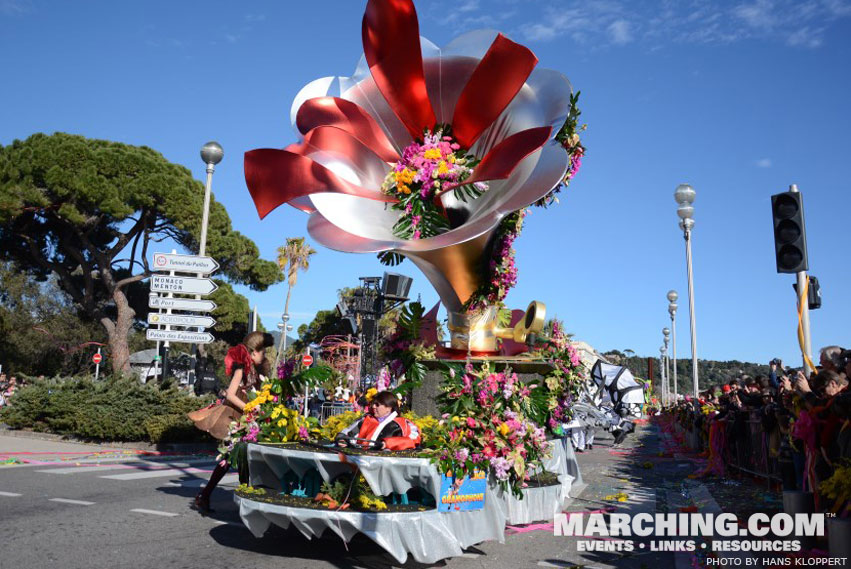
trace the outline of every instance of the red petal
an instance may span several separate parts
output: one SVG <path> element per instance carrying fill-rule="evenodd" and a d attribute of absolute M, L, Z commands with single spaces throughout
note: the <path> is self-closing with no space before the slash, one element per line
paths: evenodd
<path fill-rule="evenodd" d="M 244 153 L 244 167 L 246 183 L 261 219 L 280 205 L 314 193 L 330 192 L 346 194 L 381 201 L 395 201 L 377 190 L 370 190 L 343 180 L 328 169 L 309 158 L 295 153 L 276 149 L 257 149 Z"/>
<path fill-rule="evenodd" d="M 399 160 L 399 155 L 386 135 L 374 118 L 358 105 L 347 100 L 335 97 L 318 97 L 307 100 L 299 109 L 297 113 L 296 122 L 299 129 L 303 134 L 319 126 L 333 126 L 348 132 L 375 152 L 383 160 L 387 162 L 395 162 Z"/>
<path fill-rule="evenodd" d="M 364 52 L 372 77 L 385 99 L 413 137 L 417 139 L 422 137 L 423 129 L 435 127 L 436 119 L 426 88 L 416 11 L 411 0 L 369 0 L 364 15 L 362 30 Z"/>
<path fill-rule="evenodd" d="M 523 86 L 538 61 L 535 55 L 527 48 L 510 40 L 499 34 L 476 68 L 460 96 L 454 112 L 452 122 L 453 134 L 463 148 L 471 148 L 482 132 L 494 122 Z"/>
<path fill-rule="evenodd" d="M 543 146 L 549 139 L 552 127 L 538 127 L 521 131 L 510 136 L 498 144 L 486 155 L 475 169 L 471 177 L 461 183 L 445 185 L 441 193 L 448 191 L 455 187 L 484 181 L 508 178 L 516 166 L 526 157 Z"/>

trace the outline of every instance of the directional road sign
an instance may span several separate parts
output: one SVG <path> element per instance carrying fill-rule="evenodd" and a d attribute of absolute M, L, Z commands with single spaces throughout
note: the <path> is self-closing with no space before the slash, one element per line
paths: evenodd
<path fill-rule="evenodd" d="M 171 325 L 195 327 L 202 327 L 209 328 L 214 326 L 216 322 L 214 319 L 208 316 L 199 316 L 168 314 L 161 314 L 150 312 L 148 315 L 148 323 L 156 325 Z"/>
<path fill-rule="evenodd" d="M 157 292 L 191 294 L 207 295 L 218 289 L 218 286 L 211 279 L 176 276 L 158 275 L 153 275 L 150 281 L 150 291 Z"/>
<path fill-rule="evenodd" d="M 213 337 L 210 333 L 204 332 L 195 332 L 172 330 L 166 330 L 148 329 L 146 334 L 147 340 L 158 341 L 162 341 L 205 344 L 213 341 Z"/>
<path fill-rule="evenodd" d="M 303 365 L 308 367 L 312 365 L 313 361 L 313 357 L 309 354 L 304 354 L 302 358 L 302 361 Z"/>
<path fill-rule="evenodd" d="M 92 358 L 93 363 L 97 364 L 101 363 L 102 359 L 102 355 L 98 353 L 97 353 L 93 355 Z"/>
<path fill-rule="evenodd" d="M 152 294 L 149 298 L 149 307 L 153 308 L 182 310 L 202 312 L 211 312 L 217 308 L 216 304 L 209 300 L 204 300 L 160 297 Z"/>
<path fill-rule="evenodd" d="M 154 253 L 153 270 L 161 272 L 166 271 L 170 271 L 191 273 L 210 274 L 214 272 L 219 268 L 219 264 L 211 257 L 201 256 Z"/>

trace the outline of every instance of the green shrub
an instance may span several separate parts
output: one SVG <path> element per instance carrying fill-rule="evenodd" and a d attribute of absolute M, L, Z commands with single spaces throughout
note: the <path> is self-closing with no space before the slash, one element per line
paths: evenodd
<path fill-rule="evenodd" d="M 112 378 L 96 382 L 89 378 L 67 378 L 62 379 L 38 380 L 16 392 L 8 406 L 0 409 L 0 420 L 14 428 L 28 428 L 93 439 L 113 441 L 131 441 L 172 442 L 185 440 L 200 441 L 199 434 L 185 415 L 189 411 L 203 407 L 211 401 L 211 396 L 199 398 L 171 387 L 163 389 L 156 385 L 143 385 L 133 378 Z"/>

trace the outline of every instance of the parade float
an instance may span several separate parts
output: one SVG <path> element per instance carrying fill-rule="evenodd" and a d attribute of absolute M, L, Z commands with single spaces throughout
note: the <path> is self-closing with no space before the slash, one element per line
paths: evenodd
<path fill-rule="evenodd" d="M 545 305 L 533 300 L 526 311 L 505 309 L 504 298 L 517 279 L 512 242 L 519 236 L 528 207 L 550 207 L 578 169 L 585 150 L 580 141 L 578 95 L 561 72 L 539 68 L 533 52 L 494 31 L 472 31 L 439 48 L 420 36 L 416 12 L 410 0 L 368 0 L 363 21 L 363 56 L 352 77 L 325 77 L 309 83 L 296 96 L 290 117 L 300 140 L 284 149 L 258 149 L 245 153 L 245 181 L 261 218 L 286 203 L 308 214 L 308 231 L 315 241 L 337 251 L 375 254 L 388 266 L 410 259 L 434 286 L 448 315 L 449 345 L 436 341 L 436 310 L 408 309 L 406 322 L 418 321 L 401 332 L 387 352 L 398 374 L 412 377 L 427 369 L 418 398 L 432 413 L 407 416 L 422 435 L 422 448 L 394 452 L 335 447 L 329 442 L 359 415 L 336 417 L 324 425 L 311 424 L 283 404 L 287 393 L 295 393 L 321 371 L 284 369 L 254 397 L 222 448 L 224 457 L 244 452 L 251 481 L 235 493 L 243 521 L 257 537 L 272 524 L 297 528 L 309 538 L 330 530 L 346 541 L 360 531 L 403 563 L 410 554 L 419 562 L 436 562 L 484 540 L 504 540 L 505 525 L 552 519 L 563 507 L 578 472 L 571 448 L 562 435 L 585 379 L 578 355 L 557 323 L 544 331 Z"/>

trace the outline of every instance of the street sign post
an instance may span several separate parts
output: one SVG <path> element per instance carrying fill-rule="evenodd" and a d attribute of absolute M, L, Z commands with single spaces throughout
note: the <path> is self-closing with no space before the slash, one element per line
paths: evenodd
<path fill-rule="evenodd" d="M 207 295 L 218 289 L 218 285 L 210 279 L 165 275 L 152 275 L 150 282 L 150 291 L 156 292 Z"/>
<path fill-rule="evenodd" d="M 203 256 L 155 253 L 152 270 L 162 272 L 174 271 L 199 274 L 210 274 L 214 272 L 219 268 L 219 264 L 211 257 Z"/>
<path fill-rule="evenodd" d="M 148 323 L 154 325 L 173 325 L 191 327 L 196 327 L 209 328 L 214 326 L 216 322 L 212 317 L 206 316 L 179 315 L 175 314 L 161 314 L 150 312 L 148 315 Z"/>
<path fill-rule="evenodd" d="M 149 298 L 149 307 L 163 309 L 183 310 L 199 312 L 211 312 L 218 307 L 213 301 L 207 300 L 188 299 L 160 297 L 152 294 Z"/>
<path fill-rule="evenodd" d="M 164 341 L 186 343 L 199 343 L 204 344 L 212 342 L 214 338 L 209 332 L 195 332 L 175 330 L 168 330 L 148 329 L 146 335 L 147 340 L 160 341 Z"/>
<path fill-rule="evenodd" d="M 102 360 L 101 349 L 99 345 L 97 353 L 93 355 L 92 360 L 96 364 L 96 368 L 95 381 L 97 381 L 99 377 L 99 367 Z"/>

